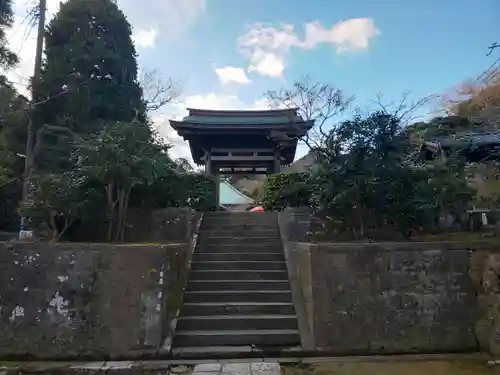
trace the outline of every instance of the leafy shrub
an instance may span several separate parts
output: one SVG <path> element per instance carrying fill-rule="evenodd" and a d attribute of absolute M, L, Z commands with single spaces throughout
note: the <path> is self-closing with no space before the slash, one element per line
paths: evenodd
<path fill-rule="evenodd" d="M 282 210 L 287 207 L 297 207 L 307 205 L 309 204 L 310 193 L 312 188 L 309 174 L 305 173 L 278 173 L 268 177 L 262 189 L 262 203 L 265 210 Z"/>

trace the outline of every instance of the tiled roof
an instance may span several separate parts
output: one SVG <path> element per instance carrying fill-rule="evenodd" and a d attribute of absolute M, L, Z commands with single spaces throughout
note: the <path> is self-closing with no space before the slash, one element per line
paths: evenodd
<path fill-rule="evenodd" d="M 443 147 L 459 146 L 476 145 L 485 145 L 496 144 L 500 145 L 500 131 L 496 131 L 492 132 L 478 132 L 462 133 L 450 136 L 437 138 L 436 141 L 439 141 Z"/>

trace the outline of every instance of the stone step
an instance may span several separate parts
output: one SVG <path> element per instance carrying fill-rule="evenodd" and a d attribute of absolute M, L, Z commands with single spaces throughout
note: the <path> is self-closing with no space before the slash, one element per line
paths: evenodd
<path fill-rule="evenodd" d="M 207 225 L 219 227 L 223 227 L 227 225 L 245 225 L 264 224 L 277 225 L 277 217 L 273 215 L 259 215 L 251 214 L 253 215 L 229 216 L 206 216 L 203 218 L 202 229 Z"/>
<path fill-rule="evenodd" d="M 192 270 L 190 274 L 190 280 L 196 281 L 197 280 L 283 280 L 288 279 L 288 275 L 287 271 L 281 270 L 240 270 L 235 269 L 231 270 Z"/>
<path fill-rule="evenodd" d="M 251 345 L 243 345 L 241 346 L 225 346 L 179 347 L 172 347 L 172 355 L 177 358 L 195 359 L 202 358 L 224 359 L 233 358 L 247 358 L 255 356 L 261 361 L 264 356 L 275 355 L 280 358 L 280 362 L 284 360 L 284 356 L 290 356 L 293 362 L 297 361 L 296 357 L 304 352 L 300 345 L 294 346 L 284 345 L 283 347 L 275 346 L 271 349 L 263 347 L 254 347 Z"/>
<path fill-rule="evenodd" d="M 233 280 L 212 280 L 194 281 L 190 280 L 187 285 L 185 290 L 189 291 L 204 290 L 206 291 L 211 290 L 239 290 L 243 291 L 248 290 L 290 290 L 289 280 L 239 280 L 241 281 Z"/>
<path fill-rule="evenodd" d="M 199 243 L 201 246 L 210 245 L 229 245 L 242 246 L 247 244 L 262 245 L 272 245 L 281 246 L 281 239 L 279 236 L 267 237 L 237 237 L 231 236 L 225 237 L 199 236 Z"/>
<path fill-rule="evenodd" d="M 195 251 L 193 255 L 193 262 L 208 261 L 285 261 L 284 253 L 250 253 L 206 253 Z"/>
<path fill-rule="evenodd" d="M 299 331 L 295 329 L 285 329 L 263 330 L 224 330 L 202 331 L 191 331 L 177 330 L 173 342 L 174 346 L 237 346 L 244 345 L 267 346 L 272 347 L 274 346 L 287 345 L 291 346 L 300 344 Z"/>
<path fill-rule="evenodd" d="M 183 317 L 179 318 L 176 329 L 183 330 L 232 330 L 255 329 L 298 329 L 297 317 L 293 315 L 217 315 L 215 316 L 197 316 Z"/>
<path fill-rule="evenodd" d="M 260 228 L 250 229 L 241 226 L 233 228 L 220 227 L 216 229 L 202 229 L 200 232 L 200 237 L 204 238 L 207 237 L 217 237 L 215 238 L 224 237 L 244 237 L 248 238 L 252 237 L 261 238 L 280 238 L 280 233 L 278 228 Z"/>
<path fill-rule="evenodd" d="M 292 302 L 291 291 L 277 291 L 273 290 L 259 291 L 245 291 L 223 290 L 219 291 L 186 291 L 184 294 L 184 302 L 218 302 L 222 303 L 231 302 Z"/>
<path fill-rule="evenodd" d="M 274 229 L 279 230 L 279 226 L 277 220 L 270 222 L 263 222 L 259 220 L 244 220 L 239 222 L 235 222 L 229 221 L 221 226 L 221 223 L 216 221 L 215 222 L 208 219 L 204 220 L 200 228 L 201 231 L 207 230 L 220 229 L 224 229 L 228 230 L 239 229 L 243 228 L 250 231 L 257 230 L 265 230 Z"/>
<path fill-rule="evenodd" d="M 207 302 L 203 303 L 199 303 L 184 303 L 181 309 L 180 314 L 181 317 L 196 316 L 216 315 L 220 316 L 225 315 L 240 315 L 263 314 L 267 315 L 271 314 L 276 315 L 291 315 L 295 314 L 293 303 L 280 303 L 276 302 L 272 303 L 260 303 L 254 302 L 250 303 L 246 302 L 221 303 L 217 302 Z"/>
<path fill-rule="evenodd" d="M 285 261 L 193 261 L 191 265 L 192 270 L 259 270 L 287 270 Z"/>
<path fill-rule="evenodd" d="M 277 217 L 276 212 L 250 212 L 246 211 L 242 212 L 219 211 L 217 212 L 205 212 L 204 217 L 213 219 L 216 218 L 253 218 L 257 217 L 261 219 L 264 218 L 272 218 L 276 219 Z"/>
<path fill-rule="evenodd" d="M 243 244 L 239 243 L 235 244 L 216 244 L 198 244 L 195 253 L 241 253 L 280 254 L 284 254 L 283 249 L 281 243 L 267 244 L 262 244 L 255 241 L 250 241 Z"/>

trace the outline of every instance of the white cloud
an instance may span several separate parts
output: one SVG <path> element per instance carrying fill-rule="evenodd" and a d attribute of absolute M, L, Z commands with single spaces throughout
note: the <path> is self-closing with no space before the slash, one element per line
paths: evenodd
<path fill-rule="evenodd" d="M 333 45 L 338 53 L 349 51 L 361 50 L 368 49 L 370 41 L 380 34 L 380 32 L 375 25 L 373 19 L 367 18 L 357 18 L 343 21 L 333 25 L 330 29 L 326 29 L 318 22 L 313 22 L 306 25 L 305 38 L 303 44 L 304 48 L 314 48 L 319 44 L 324 43 Z"/>
<path fill-rule="evenodd" d="M 270 103 L 268 99 L 264 97 L 255 101 L 252 106 L 252 109 L 259 110 L 271 109 Z"/>
<path fill-rule="evenodd" d="M 191 164 L 193 164 L 189 146 L 187 142 L 181 137 L 170 127 L 169 120 L 173 118 L 171 116 L 161 114 L 156 116 L 152 118 L 153 123 L 153 127 L 157 132 L 159 137 L 165 142 L 172 145 L 172 147 L 169 151 L 171 157 L 175 159 L 180 158 L 184 158 L 190 161 Z"/>
<path fill-rule="evenodd" d="M 119 5 L 127 16 L 132 25 L 140 29 L 149 29 L 152 23 L 157 24 L 163 40 L 168 42 L 177 41 L 181 37 L 206 13 L 207 0 L 150 0 L 142 1 L 139 5 L 137 0 L 120 0 Z"/>
<path fill-rule="evenodd" d="M 271 27 L 261 23 L 257 23 L 249 27 L 244 35 L 239 38 L 238 42 L 240 50 L 248 57 L 250 62 L 249 71 L 255 71 L 262 75 L 272 77 L 281 77 L 285 67 L 285 59 L 289 52 L 291 47 L 299 45 L 301 41 L 297 38 L 292 25 L 285 25 L 280 28 Z"/>
<path fill-rule="evenodd" d="M 188 108 L 209 109 L 220 110 L 241 109 L 245 104 L 235 95 L 210 93 L 206 95 L 195 95 L 187 97 L 182 103 L 184 107 Z"/>
<path fill-rule="evenodd" d="M 166 41 L 178 41 L 200 18 L 206 12 L 206 0 L 150 0 L 144 1 L 138 6 L 137 0 L 119 0 L 118 4 L 134 28 L 139 30 L 133 35 L 137 45 L 144 48 L 152 48 L 159 34 Z M 7 31 L 7 38 L 10 48 L 20 56 L 20 62 L 16 68 L 6 74 L 8 78 L 16 87 L 22 94 L 28 95 L 26 88 L 33 73 L 36 39 L 35 40 L 36 27 L 29 27 L 24 19 L 28 10 L 38 3 L 38 0 L 31 0 L 23 1 L 19 0 L 14 2 L 13 8 L 15 15 L 13 27 Z M 62 0 L 47 0 L 47 24 L 59 9 Z M 151 24 L 159 26 L 151 28 Z"/>
<path fill-rule="evenodd" d="M 223 68 L 219 68 L 215 69 L 217 75 L 219 79 L 222 84 L 234 83 L 241 84 L 250 84 L 251 82 L 249 78 L 248 78 L 244 69 L 230 66 L 227 66 Z"/>
<path fill-rule="evenodd" d="M 282 77 L 285 67 L 285 60 L 284 56 L 274 53 L 258 50 L 253 53 L 250 59 L 250 65 L 248 69 L 249 73 L 254 71 L 264 76 L 274 77 L 277 78 Z"/>
<path fill-rule="evenodd" d="M 297 35 L 292 25 L 285 24 L 280 27 L 274 27 L 261 23 L 257 23 L 247 28 L 245 34 L 238 39 L 239 50 L 249 58 L 249 71 L 254 71 L 262 75 L 276 78 L 282 76 L 286 65 L 286 59 L 292 48 L 307 49 L 312 49 L 321 44 L 329 44 L 333 46 L 337 53 L 367 49 L 372 39 L 380 34 L 372 18 L 356 18 L 336 23 L 330 29 L 324 28 L 318 21 L 305 24 L 305 34 L 302 39 Z"/>
<path fill-rule="evenodd" d="M 156 40 L 157 36 L 157 30 L 153 28 L 151 28 L 147 30 L 145 29 L 140 29 L 136 32 L 134 32 L 133 37 L 132 36 L 135 45 L 144 48 L 153 48 L 155 45 Z"/>

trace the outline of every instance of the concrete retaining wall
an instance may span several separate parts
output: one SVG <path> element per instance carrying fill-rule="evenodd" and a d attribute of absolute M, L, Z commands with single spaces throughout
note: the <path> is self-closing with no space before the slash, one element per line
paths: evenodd
<path fill-rule="evenodd" d="M 500 251 L 490 244 L 452 243 L 318 243 L 314 244 L 303 242 L 307 228 L 307 214 L 285 212 L 279 214 L 280 228 L 284 245 L 303 345 L 306 350 L 329 352 L 335 354 L 424 353 L 474 351 L 481 349 L 500 354 L 500 316 L 493 318 L 495 311 L 500 311 Z M 482 304 L 477 295 L 487 295 Z M 490 275 L 489 282 L 484 286 L 485 275 Z"/>
<path fill-rule="evenodd" d="M 0 242 L 0 359 L 96 359 L 144 357 L 154 357 L 169 350 L 169 344 L 180 304 L 199 223 L 199 216 L 193 215 L 188 218 L 175 220 L 158 229 L 159 237 L 164 242 L 168 238 L 164 233 L 177 232 L 176 242 L 162 245 L 62 244 L 36 243 Z"/>

